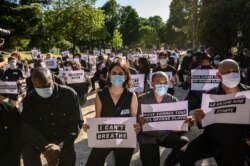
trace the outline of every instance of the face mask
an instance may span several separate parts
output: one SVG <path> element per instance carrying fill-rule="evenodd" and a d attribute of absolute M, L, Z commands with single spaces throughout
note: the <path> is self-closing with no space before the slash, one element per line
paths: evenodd
<path fill-rule="evenodd" d="M 218 60 L 214 60 L 214 64 L 217 66 L 218 65 L 220 61 Z"/>
<path fill-rule="evenodd" d="M 167 63 L 167 59 L 160 59 L 160 64 L 162 65 L 166 65 Z"/>
<path fill-rule="evenodd" d="M 191 57 L 191 54 L 187 54 L 187 57 Z"/>
<path fill-rule="evenodd" d="M 161 84 L 159 85 L 155 85 L 155 93 L 160 96 L 164 96 L 167 92 L 168 90 L 168 85 L 166 84 Z"/>
<path fill-rule="evenodd" d="M 113 86 L 118 87 L 122 87 L 122 86 L 125 81 L 125 76 L 117 75 L 111 75 L 111 82 Z"/>
<path fill-rule="evenodd" d="M 53 93 L 53 88 L 51 87 L 49 88 L 35 88 L 35 89 L 39 96 L 41 96 L 43 98 L 49 98 Z"/>
<path fill-rule="evenodd" d="M 15 63 L 11 63 L 9 64 L 11 69 L 15 69 L 16 68 L 16 64 Z"/>
<path fill-rule="evenodd" d="M 240 73 L 233 73 L 235 72 L 227 74 L 222 75 L 222 82 L 225 86 L 229 88 L 233 88 L 237 86 L 240 82 L 241 78 L 240 77 Z"/>

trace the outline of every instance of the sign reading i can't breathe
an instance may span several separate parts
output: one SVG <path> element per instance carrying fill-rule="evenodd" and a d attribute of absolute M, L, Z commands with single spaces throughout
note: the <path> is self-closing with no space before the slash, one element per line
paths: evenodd
<path fill-rule="evenodd" d="M 223 95 L 217 95 L 203 94 L 202 99 L 202 108 L 206 116 L 205 117 L 202 121 L 202 127 L 207 126 L 211 124 L 218 123 L 240 124 L 249 124 L 250 120 L 250 116 L 249 118 L 250 112 L 250 91 L 243 91 L 238 93 Z"/>
<path fill-rule="evenodd" d="M 170 130 L 187 131 L 188 129 L 188 125 L 184 122 L 186 119 L 188 115 L 188 106 L 187 101 L 183 101 L 179 102 L 168 103 L 156 104 L 142 104 L 141 106 L 142 116 L 145 118 L 146 122 L 143 126 L 143 131 L 164 130 Z"/>
<path fill-rule="evenodd" d="M 0 93 L 11 94 L 18 94 L 17 82 L 16 84 L 16 82 L 6 81 L 0 81 Z"/>
<path fill-rule="evenodd" d="M 130 89 L 131 92 L 143 92 L 144 90 L 144 82 L 145 74 L 139 74 L 135 75 L 131 75 L 131 76 L 133 83 L 133 87 L 131 88 Z"/>
<path fill-rule="evenodd" d="M 135 117 L 130 117 L 128 118 L 91 118 L 87 119 L 87 123 L 90 127 L 87 133 L 88 135 L 88 146 L 90 147 L 107 148 L 107 147 L 111 148 L 115 147 L 134 148 L 136 147 L 136 136 L 133 125 L 137 122 Z"/>
<path fill-rule="evenodd" d="M 219 70 L 213 69 L 195 69 L 191 71 L 192 76 L 191 77 L 191 90 L 205 91 L 215 87 L 218 87 L 220 81 L 217 77 L 216 79 L 216 72 Z"/>

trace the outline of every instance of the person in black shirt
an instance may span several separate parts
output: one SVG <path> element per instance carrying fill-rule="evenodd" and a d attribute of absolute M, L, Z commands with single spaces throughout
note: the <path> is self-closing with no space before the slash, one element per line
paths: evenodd
<path fill-rule="evenodd" d="M 49 165 L 71 166 L 75 166 L 75 159 L 74 142 L 80 132 L 83 122 L 82 115 L 77 95 L 75 91 L 68 87 L 54 83 L 53 81 L 51 72 L 47 68 L 39 67 L 32 72 L 32 79 L 35 89 L 24 98 L 22 116 L 22 123 L 24 143 L 22 153 L 23 160 L 25 166 L 41 166 L 40 154 L 42 153 L 47 160 Z"/>
<path fill-rule="evenodd" d="M 12 57 L 9 57 L 8 60 L 10 67 L 4 73 L 3 78 L 2 76 L 2 81 L 16 82 L 18 87 L 18 92 L 17 94 L 9 94 L 3 93 L 5 94 L 0 94 L 1 96 L 0 95 L 1 100 L 8 98 L 11 100 L 11 104 L 14 106 L 18 107 L 19 106 L 18 99 L 19 94 L 18 93 L 20 93 L 21 86 L 25 81 L 23 74 L 21 70 L 17 68 L 16 63 L 17 62 L 16 58 Z"/>
<path fill-rule="evenodd" d="M 136 117 L 137 113 L 138 103 L 136 95 L 128 90 L 129 87 L 131 87 L 131 77 L 129 73 L 129 70 L 126 64 L 122 61 L 117 60 L 117 61 L 111 64 L 108 71 L 109 78 L 108 79 L 108 84 L 109 86 L 97 94 L 95 101 L 96 118 L 97 117 Z M 106 158 L 109 153 L 113 151 L 115 155 L 115 165 L 124 166 L 129 166 L 130 162 L 134 149 L 132 148 L 92 148 L 91 152 L 88 158 L 86 165 L 89 166 L 103 166 Z M 139 133 L 140 129 L 140 125 L 138 123 L 134 125 L 135 127 L 135 133 Z M 84 129 L 86 132 L 88 128 L 92 126 L 84 125 Z"/>
<path fill-rule="evenodd" d="M 203 133 L 189 143 L 185 152 L 182 157 L 182 166 L 194 166 L 196 161 L 206 158 L 213 157 L 216 161 L 218 166 L 243 166 L 245 158 L 245 144 L 243 140 L 245 133 L 249 131 L 249 125 L 231 124 L 216 123 L 205 127 Z M 240 78 L 239 65 L 233 60 L 227 59 L 220 62 L 217 75 L 221 80 L 221 82 L 217 88 L 210 89 L 207 93 L 212 94 L 221 95 L 235 93 L 242 91 L 250 90 L 246 85 L 240 84 Z M 197 125 L 201 128 L 202 120 L 205 116 L 205 115 L 202 109 L 197 109 L 195 113 L 195 117 Z M 243 110 L 236 110 L 239 111 L 245 111 Z"/>
<path fill-rule="evenodd" d="M 171 77 L 170 82 L 172 87 L 169 87 L 168 92 L 169 94 L 174 95 L 174 88 L 176 85 L 176 73 L 177 73 L 176 69 L 172 66 L 168 64 L 167 65 L 168 59 L 168 57 L 166 52 L 162 52 L 160 53 L 159 54 L 159 62 L 160 62 L 159 66 L 158 66 L 152 71 L 154 72 L 161 71 L 165 72 L 169 72 L 172 73 L 172 79 Z"/>

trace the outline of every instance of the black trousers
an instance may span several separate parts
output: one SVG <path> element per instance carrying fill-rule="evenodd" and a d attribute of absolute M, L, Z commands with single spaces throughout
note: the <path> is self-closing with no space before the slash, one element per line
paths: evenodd
<path fill-rule="evenodd" d="M 23 147 L 22 155 L 24 164 L 24 166 L 42 166 L 41 160 L 40 157 L 41 152 L 39 151 L 33 146 L 31 144 L 25 143 Z M 63 150 L 60 155 L 59 160 L 59 166 L 75 166 L 75 161 L 76 159 L 74 147 L 71 147 L 73 148 Z"/>
<path fill-rule="evenodd" d="M 92 149 L 87 161 L 86 166 L 104 166 L 105 160 L 109 153 L 113 151 L 113 152 L 115 156 L 115 165 L 118 166 L 129 166 L 131 159 L 132 156 L 134 151 L 134 148 L 92 148 Z"/>
<path fill-rule="evenodd" d="M 185 70 L 180 70 L 177 72 L 179 77 L 179 81 L 183 83 L 184 81 L 184 76 L 182 75 L 187 74 L 183 71 Z"/>
<path fill-rule="evenodd" d="M 168 166 L 172 166 L 176 165 L 179 161 L 178 156 L 181 148 L 188 143 L 188 138 L 184 136 L 183 137 L 181 133 L 173 132 L 171 132 L 163 142 L 158 141 L 157 144 L 140 144 L 140 156 L 143 166 L 160 166 L 160 157 L 159 146 L 170 148 L 172 148 L 172 151 L 167 158 L 164 165 Z"/>
<path fill-rule="evenodd" d="M 225 139 L 226 144 L 217 145 L 216 147 L 215 143 L 211 140 L 211 138 L 204 134 L 199 135 L 197 138 L 190 142 L 185 151 L 181 156 L 181 165 L 184 166 L 195 166 L 195 162 L 202 159 L 213 157 L 215 160 L 218 166 L 244 166 L 244 159 L 245 157 L 244 152 L 245 154 L 244 147 L 244 143 L 239 141 L 238 144 L 235 140 L 234 142 L 236 143 L 228 143 Z"/>

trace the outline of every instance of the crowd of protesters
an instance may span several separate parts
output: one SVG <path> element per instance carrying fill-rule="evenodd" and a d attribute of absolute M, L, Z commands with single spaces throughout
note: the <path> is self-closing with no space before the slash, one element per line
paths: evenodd
<path fill-rule="evenodd" d="M 234 60 L 219 54 L 211 54 L 209 49 L 189 50 L 183 55 L 175 48 L 163 51 L 151 51 L 158 58 L 156 63 L 150 63 L 150 57 L 143 53 L 141 49 L 137 48 L 134 53 L 124 53 L 117 55 L 111 54 L 96 56 L 95 71 L 90 79 L 92 88 L 89 93 L 97 92 L 95 102 L 96 117 L 137 117 L 138 121 L 134 126 L 140 150 L 140 158 L 144 166 L 160 165 L 159 146 L 171 148 L 172 152 L 165 160 L 164 166 L 173 166 L 178 163 L 184 166 L 193 166 L 196 161 L 206 158 L 213 157 L 219 166 L 240 166 L 246 164 L 250 165 L 249 157 L 250 135 L 249 125 L 229 124 L 213 124 L 204 128 L 204 132 L 192 141 L 181 132 L 165 130 L 166 131 L 143 132 L 141 126 L 145 123 L 145 119 L 141 116 L 141 104 L 153 104 L 177 102 L 175 95 L 178 86 L 188 91 L 185 98 L 188 102 L 188 111 L 195 110 L 195 118 L 188 117 L 185 121 L 191 130 L 194 120 L 200 128 L 205 114 L 201 108 L 202 94 L 206 93 L 220 95 L 250 90 L 250 50 L 246 48 L 239 52 Z M 88 87 L 79 86 L 78 88 L 67 83 L 67 78 L 60 75 L 60 71 L 83 71 L 91 72 L 89 59 L 82 59 L 81 54 L 76 54 L 71 58 L 67 56 L 58 57 L 56 68 L 51 69 L 46 65 L 45 60 L 56 59 L 49 52 L 44 59 L 40 58 L 33 59 L 32 64 L 21 60 L 21 53 L 13 52 L 7 59 L 3 56 L 0 57 L 0 77 L 2 81 L 15 82 L 17 86 L 18 94 L 0 93 L 0 144 L 0 165 L 19 166 L 21 155 L 25 166 L 41 166 L 40 156 L 42 153 L 50 166 L 74 166 L 76 161 L 74 146 L 74 142 L 82 128 L 86 131 L 92 127 L 83 122 L 83 117 L 81 113 L 79 90 L 85 88 L 88 92 Z M 115 156 L 115 164 L 121 166 L 128 166 L 134 151 L 134 148 L 92 148 L 86 164 L 90 166 L 99 166 L 104 165 L 107 155 L 112 151 Z M 191 69 L 218 69 L 217 77 L 221 80 L 218 87 L 205 91 L 191 90 Z M 130 92 L 131 78 L 133 74 L 145 74 L 144 84 L 145 84 L 143 92 L 137 93 Z M 131 58 L 131 55 L 141 55 L 137 58 Z M 171 80 L 165 73 L 171 73 Z M 99 87 L 97 91 L 96 82 L 98 82 Z M 149 74 L 153 73 L 151 80 Z M 24 83 L 27 88 L 23 90 Z M 24 99 L 20 100 L 21 95 Z"/>

